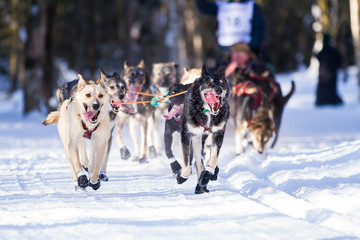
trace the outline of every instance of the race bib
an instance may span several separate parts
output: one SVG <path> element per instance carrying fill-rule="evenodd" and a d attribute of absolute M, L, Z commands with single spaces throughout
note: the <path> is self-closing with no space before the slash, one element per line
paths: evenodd
<path fill-rule="evenodd" d="M 245 3 L 234 2 L 232 3 L 228 3 L 224 1 L 217 2 L 218 10 L 217 18 L 218 22 L 218 30 L 217 34 L 218 40 L 218 44 L 221 46 L 231 46 L 237 43 L 241 42 L 250 43 L 251 39 L 251 33 L 252 27 L 251 22 L 253 17 L 254 1 L 249 1 Z"/>

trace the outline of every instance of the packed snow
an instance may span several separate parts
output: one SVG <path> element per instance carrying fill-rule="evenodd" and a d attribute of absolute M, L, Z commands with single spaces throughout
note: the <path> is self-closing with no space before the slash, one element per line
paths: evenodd
<path fill-rule="evenodd" d="M 23 94 L 19 90 L 9 97 L 4 92 L 0 92 L 0 239 L 165 239 L 356 239 L 360 239 L 360 120 L 359 90 L 356 78 L 357 68 L 349 68 L 349 78 L 345 83 L 340 75 L 338 90 L 345 103 L 342 107 L 314 107 L 317 78 L 313 72 L 304 70 L 277 75 L 277 79 L 281 84 L 284 93 L 289 92 L 291 79 L 296 82 L 296 91 L 285 109 L 278 143 L 274 149 L 268 149 L 264 155 L 257 154 L 249 145 L 244 154 L 235 158 L 233 121 L 229 120 L 223 146 L 219 158 L 220 173 L 217 181 L 208 183 L 209 194 L 195 195 L 196 173 L 194 168 L 188 181 L 181 185 L 177 184 L 164 153 L 146 164 L 140 164 L 127 160 L 121 160 L 119 149 L 114 140 L 110 155 L 108 169 L 109 182 L 103 182 L 99 190 L 75 191 L 68 162 L 65 158 L 64 150 L 55 125 L 45 127 L 41 123 L 47 117 L 45 113 L 35 112 L 22 116 Z M 174 146 L 177 159 L 181 160 L 180 142 L 178 139 Z M 129 148 L 133 149 L 127 128 L 125 130 Z"/>

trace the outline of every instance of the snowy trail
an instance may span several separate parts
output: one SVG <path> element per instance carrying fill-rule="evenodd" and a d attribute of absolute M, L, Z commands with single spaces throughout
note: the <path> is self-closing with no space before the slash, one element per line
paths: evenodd
<path fill-rule="evenodd" d="M 209 194 L 195 195 L 196 175 L 194 169 L 192 176 L 183 185 L 178 185 L 171 173 L 168 160 L 162 155 L 143 165 L 128 161 L 120 160 L 120 154 L 115 142 L 111 150 L 108 168 L 109 182 L 104 182 L 98 192 L 88 188 L 86 192 L 75 192 L 68 164 L 55 126 L 43 127 L 41 123 L 45 116 L 35 112 L 24 118 L 20 114 L 21 105 L 16 97 L 10 100 L 1 100 L 7 107 L 0 112 L 0 239 L 63 239 L 67 238 L 110 239 L 303 239 L 360 239 L 360 160 L 360 107 L 356 99 L 357 92 L 355 78 L 350 79 L 348 83 L 340 85 L 340 92 L 346 103 L 344 107 L 327 107 L 319 109 L 313 107 L 315 80 L 303 72 L 278 76 L 286 94 L 291 79 L 295 79 L 297 87 L 296 92 L 285 110 L 279 140 L 275 149 L 269 149 L 265 155 L 259 155 L 250 149 L 240 157 L 235 157 L 233 121 L 229 121 L 219 163 L 220 171 L 218 181 L 209 183 Z M 180 158 L 179 148 L 175 155 Z"/>

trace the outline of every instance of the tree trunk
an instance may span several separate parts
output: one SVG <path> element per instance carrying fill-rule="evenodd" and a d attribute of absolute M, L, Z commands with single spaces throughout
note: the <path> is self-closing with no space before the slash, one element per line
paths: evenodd
<path fill-rule="evenodd" d="M 56 6 L 54 0 L 48 0 L 46 8 L 46 28 L 45 37 L 44 60 L 43 68 L 42 89 L 42 94 L 44 98 L 45 103 L 49 109 L 49 100 L 53 94 L 53 90 L 55 86 L 53 75 L 54 68 L 53 65 L 53 30 L 56 11 Z"/>
<path fill-rule="evenodd" d="M 351 27 L 352 35 L 353 39 L 355 59 L 355 63 L 358 68 L 359 73 L 358 74 L 359 94 L 359 102 L 360 100 L 360 32 L 359 25 L 360 27 L 359 14 L 359 0 L 349 0 L 350 4 L 350 11 Z"/>

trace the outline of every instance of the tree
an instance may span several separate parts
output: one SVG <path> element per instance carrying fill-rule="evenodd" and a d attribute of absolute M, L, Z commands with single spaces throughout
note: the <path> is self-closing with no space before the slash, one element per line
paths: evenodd
<path fill-rule="evenodd" d="M 355 62 L 358 67 L 359 71 L 358 75 L 359 93 L 359 101 L 360 99 L 360 30 L 359 25 L 360 27 L 359 14 L 359 0 L 349 0 L 350 4 L 350 11 L 351 27 L 353 40 L 354 46 Z"/>

